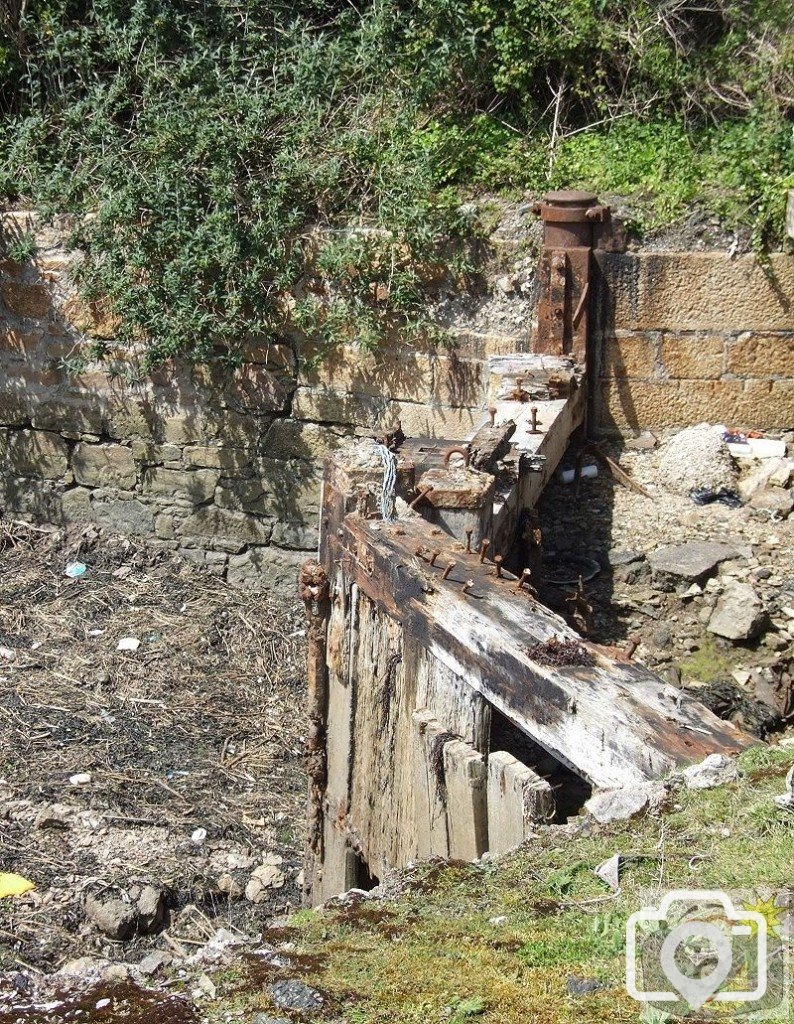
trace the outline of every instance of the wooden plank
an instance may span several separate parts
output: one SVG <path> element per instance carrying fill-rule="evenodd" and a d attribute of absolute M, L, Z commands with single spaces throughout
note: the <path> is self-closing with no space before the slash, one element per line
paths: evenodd
<path fill-rule="evenodd" d="M 544 667 L 530 660 L 529 648 L 552 637 L 580 639 L 559 617 L 504 579 L 497 579 L 492 565 L 481 565 L 476 555 L 467 555 L 462 545 L 449 546 L 459 566 L 448 580 L 414 554 L 428 527 L 420 521 L 370 524 L 349 516 L 345 521 L 338 557 L 346 559 L 345 548 L 354 547 L 357 555 L 345 564 L 372 600 L 383 601 L 413 636 L 544 748 L 595 786 L 612 788 L 629 782 L 660 777 L 677 766 L 698 761 L 711 752 L 735 753 L 756 741 L 731 724 L 720 720 L 699 703 L 687 700 L 680 706 L 657 676 L 639 664 L 623 664 L 593 648 L 595 666 Z M 469 596 L 462 595 L 461 582 L 470 578 L 476 582 Z M 362 555 L 371 567 L 362 572 Z"/>
<path fill-rule="evenodd" d="M 488 848 L 487 791 L 487 770 L 484 756 L 466 743 L 459 740 L 451 740 L 444 745 L 443 752 L 444 780 L 445 778 L 449 857 L 469 861 L 480 858 Z"/>
<path fill-rule="evenodd" d="M 487 808 L 488 848 L 491 853 L 498 854 L 508 852 L 521 844 L 531 831 L 533 824 L 548 824 L 555 816 L 555 801 L 550 785 L 532 770 L 504 750 L 490 753 L 487 766 Z"/>
<path fill-rule="evenodd" d="M 417 829 L 417 855 L 424 859 L 433 856 L 449 857 L 449 841 L 446 806 L 443 788 L 443 747 L 448 733 L 429 711 L 423 709 L 415 712 L 412 717 L 414 725 L 414 779 L 415 813 Z"/>

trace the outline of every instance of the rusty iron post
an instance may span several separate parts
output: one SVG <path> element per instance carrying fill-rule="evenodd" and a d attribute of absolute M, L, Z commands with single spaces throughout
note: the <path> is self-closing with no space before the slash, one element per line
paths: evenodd
<path fill-rule="evenodd" d="M 538 329 L 534 350 L 540 353 L 572 356 L 580 366 L 587 367 L 588 317 L 590 290 L 591 254 L 594 244 L 594 228 L 608 216 L 609 208 L 599 204 L 595 195 L 585 192 L 566 190 L 548 193 L 533 209 L 544 222 L 544 236 L 539 268 L 540 293 L 538 307 Z"/>

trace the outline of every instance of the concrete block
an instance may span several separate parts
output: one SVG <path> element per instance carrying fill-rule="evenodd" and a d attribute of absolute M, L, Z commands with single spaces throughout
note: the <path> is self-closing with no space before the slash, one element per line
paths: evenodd
<path fill-rule="evenodd" d="M 602 340 L 601 376 L 612 378 L 634 378 L 647 379 L 658 375 L 659 363 L 659 335 L 652 336 L 622 332 L 619 336 L 607 336 Z"/>
<path fill-rule="evenodd" d="M 597 295 L 598 321 L 613 329 L 723 332 L 754 330 L 790 330 L 792 297 L 794 293 L 794 255 L 779 253 L 770 254 L 767 270 L 753 254 L 731 258 L 724 252 L 609 253 L 598 251 L 594 254 L 602 273 L 602 285 Z"/>
<path fill-rule="evenodd" d="M 188 470 L 172 469 L 161 467 L 155 467 L 144 470 L 142 477 L 143 493 L 171 498 L 178 497 L 185 498 L 196 504 L 203 504 L 212 500 L 220 475 L 219 471 L 207 469 Z"/>
<path fill-rule="evenodd" d="M 794 377 L 794 331 L 778 333 L 766 332 L 744 332 L 728 345 L 727 371 L 741 377 Z"/>
<path fill-rule="evenodd" d="M 270 542 L 273 526 L 272 520 L 256 519 L 253 515 L 212 506 L 208 506 L 196 510 L 185 519 L 181 527 L 181 535 L 215 538 L 224 538 L 252 544 L 266 545 Z"/>

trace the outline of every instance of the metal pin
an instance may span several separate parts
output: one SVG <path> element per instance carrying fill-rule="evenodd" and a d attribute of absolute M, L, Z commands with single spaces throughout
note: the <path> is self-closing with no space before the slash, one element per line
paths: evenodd
<path fill-rule="evenodd" d="M 518 582 L 516 589 L 522 589 L 525 584 L 529 584 L 532 574 L 530 568 L 524 568 L 522 571 L 521 576 Z"/>
<path fill-rule="evenodd" d="M 429 563 L 431 566 L 435 566 L 435 563 L 438 557 L 440 556 L 441 552 L 437 550 L 432 551 L 429 559 Z"/>
<path fill-rule="evenodd" d="M 530 410 L 531 418 L 531 425 L 528 429 L 528 433 L 535 434 L 542 433 L 542 430 L 538 426 L 538 408 L 533 406 Z"/>
<path fill-rule="evenodd" d="M 496 555 L 493 560 L 496 568 L 496 575 L 498 578 L 502 578 L 502 567 L 503 557 L 500 555 Z"/>
<path fill-rule="evenodd" d="M 490 544 L 489 538 L 484 538 L 481 543 L 479 557 L 479 561 L 481 564 L 484 563 L 486 552 Z"/>
<path fill-rule="evenodd" d="M 625 651 L 625 654 L 628 659 L 631 659 L 636 651 L 640 644 L 640 638 L 635 636 L 630 638 Z"/>
<path fill-rule="evenodd" d="M 468 528 L 465 530 L 466 538 L 466 552 L 471 554 L 471 543 L 473 532 L 473 528 Z"/>
<path fill-rule="evenodd" d="M 493 427 L 495 426 L 495 420 L 498 409 L 494 406 L 489 406 L 487 410 L 490 418 L 490 426 Z"/>
<path fill-rule="evenodd" d="M 474 580 L 468 580 L 463 584 L 462 591 L 466 595 L 474 585 Z"/>
<path fill-rule="evenodd" d="M 415 549 L 414 553 L 416 556 L 424 559 L 424 547 L 421 545 Z"/>
<path fill-rule="evenodd" d="M 448 579 L 449 575 L 456 566 L 456 562 L 450 561 L 442 573 L 442 577 L 444 580 Z"/>
<path fill-rule="evenodd" d="M 434 489 L 432 485 L 428 485 L 419 491 L 418 495 L 409 503 L 409 508 L 415 508 L 423 498 L 424 498 Z"/>

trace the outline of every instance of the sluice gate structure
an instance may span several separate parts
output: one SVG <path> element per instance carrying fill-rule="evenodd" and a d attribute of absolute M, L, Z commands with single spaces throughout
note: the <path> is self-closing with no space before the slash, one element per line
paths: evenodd
<path fill-rule="evenodd" d="M 587 312 L 594 227 L 607 215 L 591 195 L 559 192 L 548 197 L 539 210 L 546 224 L 534 352 L 492 358 L 482 425 L 464 439 L 405 438 L 401 430 L 361 441 L 327 459 L 324 479 L 319 556 L 301 569 L 300 590 L 307 609 L 309 708 L 308 762 L 310 782 L 307 887 L 315 904 L 352 887 L 370 888 L 388 871 L 429 855 L 468 860 L 514 848 L 540 824 L 561 823 L 578 813 L 592 792 L 637 788 L 714 752 L 735 754 L 754 740 L 681 693 L 623 652 L 588 641 L 537 597 L 542 571 L 542 539 L 533 508 L 575 433 L 583 434 L 588 404 Z M 589 609 L 582 591 L 571 592 L 568 619 L 585 625 Z"/>

